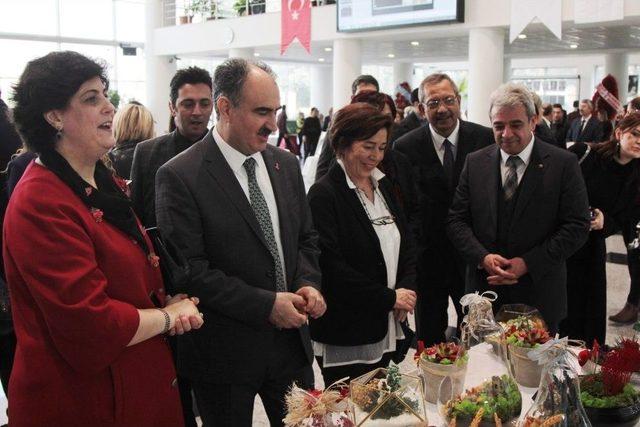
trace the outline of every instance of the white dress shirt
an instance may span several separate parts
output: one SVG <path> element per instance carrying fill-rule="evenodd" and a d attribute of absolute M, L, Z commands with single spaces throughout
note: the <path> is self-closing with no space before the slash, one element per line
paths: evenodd
<path fill-rule="evenodd" d="M 284 276 L 286 283 L 286 269 L 284 263 L 284 257 L 281 240 L 278 209 L 270 178 L 263 158 L 261 152 L 257 152 L 250 156 L 256 160 L 256 179 L 259 187 L 264 197 L 268 207 L 277 248 L 280 258 Z M 243 165 L 245 161 L 248 157 L 231 146 L 222 138 L 215 127 L 210 131 L 223 156 L 232 170 L 242 189 L 248 201 L 250 202 L 248 176 Z"/>
<path fill-rule="evenodd" d="M 384 353 L 396 351 L 396 340 L 405 338 L 400 325 L 395 319 L 392 310 L 388 315 L 388 331 L 386 336 L 380 341 L 376 343 L 356 346 L 339 346 L 313 342 L 314 355 L 322 357 L 324 367 L 338 366 L 359 363 L 373 364 L 381 360 Z M 401 240 L 400 234 L 395 222 L 387 225 L 372 225 L 378 238 L 386 267 L 388 288 L 395 289 Z M 392 215 L 387 208 L 384 201 L 378 197 L 381 193 L 377 191 L 378 181 L 386 175 L 377 168 L 372 171 L 371 178 L 374 189 L 374 202 L 370 201 L 364 193 L 356 187 L 345 171 L 347 186 L 355 192 L 360 192 L 359 198 L 365 205 L 370 218 L 374 219 Z M 341 159 L 337 159 L 337 163 L 344 169 L 344 164 Z"/>
<path fill-rule="evenodd" d="M 459 132 L 460 124 L 460 120 L 458 120 L 456 126 L 452 132 L 447 138 L 437 133 L 431 124 L 429 124 L 429 129 L 435 150 L 438 156 L 441 163 L 443 163 L 445 150 L 444 145 L 444 140 L 448 139 L 452 145 L 452 150 L 454 161 L 457 154 L 457 147 Z"/>
<path fill-rule="evenodd" d="M 515 156 L 519 157 L 523 161 L 519 164 L 516 169 L 518 184 L 520 184 L 522 178 L 529 163 L 535 139 L 533 133 L 531 135 L 531 141 L 527 145 L 520 153 Z M 509 168 L 506 165 L 506 161 L 511 156 L 500 148 L 501 159 L 500 164 L 501 176 L 502 184 L 504 185 L 506 179 L 507 173 Z"/>

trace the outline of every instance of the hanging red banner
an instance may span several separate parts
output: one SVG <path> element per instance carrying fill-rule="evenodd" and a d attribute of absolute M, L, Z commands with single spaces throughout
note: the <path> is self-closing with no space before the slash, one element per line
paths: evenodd
<path fill-rule="evenodd" d="M 284 53 L 296 37 L 310 54 L 311 24 L 311 7 L 310 0 L 282 0 L 281 15 L 281 55 Z"/>

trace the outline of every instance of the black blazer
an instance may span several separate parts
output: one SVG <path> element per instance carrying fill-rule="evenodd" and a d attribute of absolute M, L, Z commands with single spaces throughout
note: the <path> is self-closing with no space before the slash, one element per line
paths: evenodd
<path fill-rule="evenodd" d="M 141 141 L 125 141 L 111 150 L 108 155 L 113 167 L 116 171 L 117 175 L 125 179 L 130 179 L 131 175 L 131 171 L 135 147 Z"/>
<path fill-rule="evenodd" d="M 563 148 L 557 142 L 552 132 L 550 127 L 547 125 L 545 121 L 541 119 L 539 123 L 536 126 L 534 130 L 534 135 L 538 138 L 550 144 Z M 564 146 L 564 141 L 562 141 L 562 142 Z"/>
<path fill-rule="evenodd" d="M 398 151 L 411 161 L 412 175 L 416 183 L 417 203 L 417 212 L 415 218 L 411 223 L 421 255 L 418 267 L 420 285 L 427 285 L 432 280 L 444 280 L 443 277 L 449 275 L 452 268 L 460 270 L 463 277 L 463 264 L 447 236 L 445 229 L 446 218 L 452 201 L 455 188 L 449 188 L 446 182 L 443 167 L 434 147 L 429 126 L 413 130 L 395 142 L 394 151 Z M 489 145 L 495 145 L 491 129 L 471 122 L 461 121 L 460 125 L 457 151 L 454 169 L 454 184 L 456 184 L 466 158 L 468 154 Z"/>
<path fill-rule="evenodd" d="M 131 196 L 134 210 L 145 227 L 152 227 L 156 226 L 155 194 L 155 179 L 158 169 L 169 160 L 175 156 L 180 152 L 176 139 L 177 133 L 177 129 L 171 133 L 138 143 L 135 148 L 131 167 L 130 180 Z"/>
<path fill-rule="evenodd" d="M 394 128 L 390 139 L 390 143 L 394 143 L 398 139 L 409 132 L 424 125 L 420 119 L 415 112 L 412 111 Z"/>
<path fill-rule="evenodd" d="M 602 124 L 596 117 L 592 116 L 586 123 L 584 129 L 581 133 L 580 130 L 582 117 L 579 117 L 572 122 L 566 136 L 566 142 L 599 142 L 603 141 L 603 129 Z"/>
<path fill-rule="evenodd" d="M 555 147 L 536 139 L 528 166 L 519 186 L 519 193 L 512 220 L 506 252 L 501 254 L 507 258 L 522 257 L 527 265 L 528 273 L 509 289 L 514 299 L 538 308 L 547 322 L 557 323 L 567 315 L 566 259 L 584 244 L 588 236 L 589 226 L 587 192 L 576 157 L 573 153 Z M 488 253 L 497 253 L 498 198 L 501 189 L 500 166 L 500 151 L 496 145 L 468 155 L 447 221 L 448 235 L 456 248 L 460 251 L 468 263 L 467 274 L 467 291 L 486 290 L 489 286 L 486 281 L 486 272 L 477 267 Z"/>
<path fill-rule="evenodd" d="M 388 330 L 388 315 L 395 303 L 395 291 L 388 288 L 386 267 L 378 238 L 355 191 L 348 188 L 344 170 L 335 162 L 325 176 L 311 187 L 308 195 L 314 223 L 320 237 L 322 284 L 323 294 L 327 303 L 327 310 L 322 318 L 310 321 L 312 339 L 326 344 L 352 346 L 374 343 L 383 339 Z M 379 183 L 379 188 L 394 216 L 401 236 L 401 243 L 396 288 L 415 289 L 415 252 L 408 231 L 406 221 L 387 179 L 383 178 Z"/>
<path fill-rule="evenodd" d="M 268 320 L 276 295 L 276 282 L 273 259 L 253 210 L 238 181 L 209 132 L 203 139 L 168 162 L 158 170 L 156 181 L 156 201 L 158 224 L 163 233 L 179 247 L 190 263 L 192 274 L 191 282 L 182 291 L 200 299 L 199 309 L 204 313 L 205 323 L 201 329 L 179 337 L 178 371 L 186 377 L 219 384 L 235 383 L 239 381 L 254 383 L 263 381 L 269 353 L 283 350 L 275 347 L 274 336 L 276 329 Z M 297 157 L 283 150 L 269 145 L 262 153 L 270 177 L 278 208 L 281 238 L 288 291 L 294 292 L 304 285 L 320 287 L 317 239 L 306 200 L 304 185 Z M 309 363 L 313 357 L 307 325 L 297 329 Z"/>

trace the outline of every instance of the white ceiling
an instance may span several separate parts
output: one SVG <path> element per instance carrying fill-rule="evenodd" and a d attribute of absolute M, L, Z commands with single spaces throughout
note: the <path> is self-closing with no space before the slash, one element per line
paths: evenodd
<path fill-rule="evenodd" d="M 531 24 L 522 32 L 528 36 L 524 39 L 517 39 L 511 44 L 508 39 L 508 28 L 505 28 L 504 52 L 506 57 L 530 57 L 544 55 L 591 53 L 603 50 L 611 50 L 640 52 L 640 24 L 630 24 L 606 26 L 588 26 L 564 25 L 562 32 L 562 40 L 557 39 L 543 24 Z M 364 63 L 391 63 L 401 61 L 419 63 L 428 62 L 463 61 L 468 58 L 468 35 L 454 35 L 445 37 L 425 38 L 413 38 L 409 35 L 394 36 L 392 41 L 381 32 L 379 37 L 375 36 L 362 39 L 362 59 Z M 332 64 L 332 52 L 325 49 L 331 47 L 331 43 L 312 42 L 311 55 L 306 50 L 295 40 L 282 57 L 279 46 L 260 47 L 255 50 L 262 60 Z M 216 56 L 225 57 L 227 52 L 221 52 Z M 410 44 L 418 41 L 418 46 Z M 390 59 L 389 54 L 395 55 Z M 578 45 L 573 49 L 571 45 Z"/>

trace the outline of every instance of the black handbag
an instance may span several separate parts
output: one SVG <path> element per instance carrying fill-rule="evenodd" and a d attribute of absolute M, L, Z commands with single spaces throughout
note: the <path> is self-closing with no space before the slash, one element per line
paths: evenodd
<path fill-rule="evenodd" d="M 146 228 L 146 231 L 154 247 L 156 254 L 160 260 L 160 267 L 167 295 L 174 295 L 177 293 L 184 293 L 191 274 L 191 268 L 186 258 L 182 253 L 177 246 L 167 239 L 162 237 L 160 230 L 156 227 Z"/>

